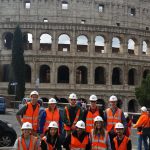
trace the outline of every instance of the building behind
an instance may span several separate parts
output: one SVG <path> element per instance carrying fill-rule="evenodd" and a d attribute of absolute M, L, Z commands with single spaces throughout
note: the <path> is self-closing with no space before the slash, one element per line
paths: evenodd
<path fill-rule="evenodd" d="M 19 24 L 24 36 L 24 54 L 26 66 L 26 96 L 35 88 L 39 90 L 41 97 L 48 98 L 55 95 L 60 98 L 65 99 L 69 93 L 74 92 L 81 98 L 88 99 L 91 94 L 95 94 L 99 97 L 99 102 L 107 105 L 107 102 L 110 95 L 114 94 L 122 101 L 124 110 L 132 111 L 136 111 L 138 107 L 138 104 L 135 98 L 135 88 L 141 83 L 142 79 L 146 77 L 150 70 L 150 18 L 150 2 L 146 0 L 63 0 L 0 0 L 0 94 L 7 94 L 8 83 L 9 79 L 9 66 L 11 62 L 11 52 L 14 28 Z"/>

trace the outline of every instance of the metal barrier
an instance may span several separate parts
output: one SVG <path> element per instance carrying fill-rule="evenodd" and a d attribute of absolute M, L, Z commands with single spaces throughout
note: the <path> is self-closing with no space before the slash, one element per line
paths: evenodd
<path fill-rule="evenodd" d="M 0 147 L 0 150 L 17 150 L 15 148 L 11 147 Z"/>

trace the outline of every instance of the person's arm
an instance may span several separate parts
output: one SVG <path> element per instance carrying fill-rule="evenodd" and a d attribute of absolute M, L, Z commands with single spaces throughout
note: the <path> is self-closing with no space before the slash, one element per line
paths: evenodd
<path fill-rule="evenodd" d="M 39 133 L 41 133 L 42 135 L 44 127 L 46 120 L 46 112 L 44 110 L 41 115 L 41 117 L 39 123 Z"/>
<path fill-rule="evenodd" d="M 47 150 L 47 145 L 43 139 L 41 142 L 40 148 L 41 146 L 41 150 Z"/>
<path fill-rule="evenodd" d="M 102 109 L 100 107 L 99 109 L 99 113 L 103 120 L 104 120 L 104 113 Z"/>
<path fill-rule="evenodd" d="M 71 143 L 71 134 L 69 134 L 66 138 L 63 144 L 63 146 L 66 150 L 70 150 L 69 146 Z"/>
<path fill-rule="evenodd" d="M 132 144 L 130 139 L 127 144 L 127 150 L 132 150 Z"/>
<path fill-rule="evenodd" d="M 67 117 L 66 110 L 64 108 L 64 121 L 63 119 L 64 123 L 65 124 L 68 126 L 72 126 L 71 125 Z M 66 107 L 68 108 L 67 105 Z"/>
<path fill-rule="evenodd" d="M 123 112 L 122 111 L 121 117 L 121 121 L 124 126 L 125 129 L 127 129 L 127 122 Z"/>
<path fill-rule="evenodd" d="M 88 140 L 88 144 L 86 146 L 86 150 L 91 150 L 91 146 L 90 137 Z"/>
<path fill-rule="evenodd" d="M 107 115 L 105 110 L 104 115 L 104 126 L 106 129 L 107 125 Z"/>
<path fill-rule="evenodd" d="M 134 128 L 142 127 L 143 124 L 145 120 L 142 118 L 145 116 L 141 115 L 136 123 L 133 127 Z"/>
<path fill-rule="evenodd" d="M 21 126 L 22 126 L 22 122 L 21 119 L 25 113 L 27 109 L 27 105 L 25 105 L 19 110 L 18 110 L 16 114 L 16 118 L 17 120 L 20 125 Z"/>
<path fill-rule="evenodd" d="M 56 144 L 56 149 L 58 150 L 62 150 L 62 148 L 61 145 L 62 147 L 62 143 L 59 136 Z"/>
<path fill-rule="evenodd" d="M 62 134 L 63 124 L 62 117 L 59 109 L 59 117 L 60 115 L 59 122 L 59 128 L 60 134 Z"/>
<path fill-rule="evenodd" d="M 109 135 L 108 135 L 106 143 L 107 145 L 107 150 L 112 150 L 111 145 L 111 144 L 110 140 Z"/>
<path fill-rule="evenodd" d="M 83 114 L 82 120 L 86 123 L 86 118 L 88 111 L 87 109 Z"/>

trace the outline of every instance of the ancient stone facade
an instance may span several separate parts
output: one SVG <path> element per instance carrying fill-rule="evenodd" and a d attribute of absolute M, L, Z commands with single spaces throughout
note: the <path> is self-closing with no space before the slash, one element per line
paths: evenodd
<path fill-rule="evenodd" d="M 0 0 L 0 94 L 7 94 L 9 67 L 11 60 L 11 52 L 14 28 L 19 24 L 23 33 L 25 50 L 24 55 L 26 66 L 26 96 L 35 88 L 39 90 L 41 97 L 48 98 L 55 95 L 61 98 L 67 98 L 68 94 L 72 92 L 77 93 L 78 97 L 86 99 L 92 94 L 96 94 L 98 96 L 100 103 L 105 103 L 106 106 L 110 95 L 115 94 L 123 102 L 123 110 L 136 111 L 138 104 L 135 97 L 135 87 L 137 87 L 150 71 L 150 33 L 149 28 L 150 22 L 149 18 L 150 14 L 150 2 L 146 0 L 62 0 Z"/>

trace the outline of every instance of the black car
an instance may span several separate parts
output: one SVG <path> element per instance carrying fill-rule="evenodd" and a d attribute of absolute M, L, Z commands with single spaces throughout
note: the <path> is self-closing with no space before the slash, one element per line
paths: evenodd
<path fill-rule="evenodd" d="M 7 122 L 5 122 L 1 120 L 0 121 L 0 147 L 11 146 L 13 146 L 17 137 L 17 135 L 15 131 L 12 127 L 12 125 Z"/>

